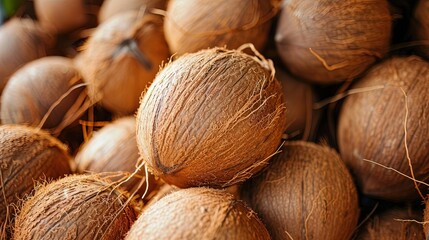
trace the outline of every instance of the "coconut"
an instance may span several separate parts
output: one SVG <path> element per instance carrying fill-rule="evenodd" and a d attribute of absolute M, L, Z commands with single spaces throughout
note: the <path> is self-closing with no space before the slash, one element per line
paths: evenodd
<path fill-rule="evenodd" d="M 374 216 L 367 222 L 362 226 L 357 235 L 355 239 L 362 240 L 414 240 L 425 239 L 425 238 L 422 226 L 418 222 L 422 221 L 422 213 L 418 211 L 412 209 L 408 209 L 394 208 L 381 213 Z"/>
<path fill-rule="evenodd" d="M 234 196 L 223 191 L 206 188 L 191 188 L 176 191 L 164 197 L 157 202 L 145 209 L 138 219 L 132 227 L 126 238 L 127 240 L 142 239 L 238 239 L 271 239 L 265 227 L 252 210 L 246 207 L 244 203 L 235 199 Z"/>
<path fill-rule="evenodd" d="M 75 120 L 81 116 L 77 113 L 82 102 L 77 99 L 83 92 L 84 88 L 76 86 L 82 83 L 80 75 L 74 66 L 71 60 L 63 57 L 46 57 L 31 62 L 20 69 L 11 77 L 2 95 L 1 110 L 1 118 L 3 123 L 8 124 L 25 124 L 33 126 L 38 126 L 55 131 L 58 131 L 70 124 Z"/>
<path fill-rule="evenodd" d="M 415 200 L 418 195 L 414 182 L 395 172 L 385 168 L 389 167 L 409 176 L 413 175 L 418 180 L 424 181 L 429 178 L 429 142 L 426 138 L 429 134 L 429 122 L 424 119 L 429 119 L 429 107 L 427 101 L 429 94 L 429 64 L 416 56 L 408 57 L 394 57 L 373 68 L 365 77 L 355 84 L 352 88 L 357 89 L 379 87 L 375 90 L 349 96 L 345 101 L 339 117 L 338 140 L 341 156 L 350 168 L 363 194 L 373 197 L 393 201 Z M 381 167 L 364 159 L 373 161 L 386 167 Z M 404 122 L 406 125 L 407 135 L 404 137 Z M 415 174 L 411 174 L 410 163 Z M 410 160 L 407 159 L 407 149 Z"/>
<path fill-rule="evenodd" d="M 333 149 L 307 142 L 298 141 L 285 143 L 280 154 L 276 155 L 266 170 L 260 175 L 246 182 L 242 188 L 242 197 L 247 200 L 252 208 L 258 213 L 265 224 L 273 239 L 349 239 L 356 227 L 359 213 L 357 192 L 351 176 L 338 154 Z"/>
<path fill-rule="evenodd" d="M 87 26 L 91 21 L 96 23 L 96 15 L 97 11 L 95 10 L 97 6 L 101 5 L 102 1 L 100 0 L 34 0 L 34 6 L 38 21 L 45 27 L 52 29 L 54 33 L 65 33 Z"/>
<path fill-rule="evenodd" d="M 426 237 L 427 240 L 429 237 L 429 207 L 428 200 L 426 200 L 425 204 L 426 206 L 424 210 L 424 223 L 423 225 L 424 233 Z"/>
<path fill-rule="evenodd" d="M 283 62 L 293 74 L 312 82 L 320 84 L 328 84 L 354 78 L 363 72 L 378 59 L 384 56 L 389 47 L 391 32 L 391 18 L 387 0 L 346 0 L 342 1 L 330 0 L 304 1 L 298 0 L 286 0 L 277 27 L 275 38 L 279 54 Z"/>
<path fill-rule="evenodd" d="M 125 176 L 128 176 L 134 172 L 139 162 L 139 154 L 136 139 L 136 124 L 135 117 L 130 116 L 119 119 L 107 125 L 97 132 L 94 135 L 83 147 L 76 156 L 75 160 L 77 164 L 77 168 L 79 172 L 94 172 L 98 173 L 107 172 L 115 172 L 119 171 L 125 173 L 111 179 L 116 182 Z M 121 185 L 130 192 L 137 192 L 142 195 L 146 189 L 146 184 L 142 184 L 146 179 L 144 170 L 141 170 L 129 180 Z M 156 184 L 152 175 L 149 175 L 149 188 L 146 194 L 150 194 L 150 190 L 153 190 Z"/>
<path fill-rule="evenodd" d="M 0 125 L 0 177 L 1 181 L 0 188 L 2 195 L 0 202 L 0 218 L 7 226 L 13 221 L 12 217 L 15 213 L 13 205 L 16 205 L 18 200 L 22 198 L 33 190 L 34 185 L 34 181 L 47 180 L 60 177 L 71 172 L 69 162 L 70 158 L 64 145 L 44 131 L 28 127 L 16 125 Z"/>
<path fill-rule="evenodd" d="M 161 20 L 159 17 L 147 14 L 143 16 L 137 11 L 133 11 L 120 14 L 112 18 L 99 26 L 87 43 L 86 48 L 82 56 L 78 59 L 77 64 L 85 80 L 88 84 L 89 94 L 94 102 L 100 101 L 101 105 L 114 113 L 122 115 L 133 114 L 138 107 L 140 95 L 154 78 L 159 69 L 160 64 L 168 59 L 169 55 L 168 47 L 164 39 Z"/>
<path fill-rule="evenodd" d="M 122 239 L 129 229 L 137 217 L 137 213 L 128 201 L 127 193 L 118 188 L 114 188 L 111 183 L 107 182 L 96 175 L 81 175 L 77 176 L 69 176 L 44 186 L 40 186 L 32 197 L 25 202 L 19 214 L 16 219 L 13 237 L 14 240 L 41 239 Z"/>
<path fill-rule="evenodd" d="M 137 141 L 141 156 L 150 171 L 168 183 L 181 187 L 200 186 L 226 187 L 244 181 L 264 167 L 269 159 L 277 150 L 286 124 L 284 98 L 280 83 L 275 79 L 272 63 L 264 59 L 259 59 L 236 50 L 228 50 L 221 48 L 214 48 L 183 56 L 161 70 L 143 98 L 137 114 Z"/>
<path fill-rule="evenodd" d="M 278 6 L 267 0 L 237 1 L 217 1 L 195 0 L 169 0 L 164 26 L 166 39 L 170 48 L 171 52 L 180 55 L 212 47 L 227 47 L 230 49 L 234 49 L 245 43 L 253 43 L 259 51 L 263 48 L 267 40 L 272 18 L 277 12 Z"/>
<path fill-rule="evenodd" d="M 20 19 L 16 18 L 9 21 L 0 27 L 0 95 L 10 76 L 24 64 L 36 59 L 46 56 L 48 48 L 54 44 L 54 38 L 46 32 L 36 23 L 29 19 Z"/>
<path fill-rule="evenodd" d="M 422 41 L 422 44 L 419 49 L 420 49 L 423 54 L 426 58 L 429 58 L 429 23 L 427 20 L 429 16 L 429 1 L 425 0 L 420 0 L 418 2 L 413 15 L 413 21 L 411 27 L 415 41 L 416 40 Z"/>
<path fill-rule="evenodd" d="M 105 0 L 100 10 L 99 14 L 98 19 L 100 23 L 120 13 L 132 10 L 143 10 L 150 11 L 153 9 L 166 9 L 166 0 Z"/>

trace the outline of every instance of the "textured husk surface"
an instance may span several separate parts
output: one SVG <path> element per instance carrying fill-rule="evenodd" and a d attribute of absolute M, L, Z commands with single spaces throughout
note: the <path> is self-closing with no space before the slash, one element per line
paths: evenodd
<path fill-rule="evenodd" d="M 42 239 L 86 239 L 90 240 L 95 239 L 123 239 L 123 238 L 136 218 L 137 214 L 131 205 L 127 204 L 127 197 L 125 193 L 118 189 L 114 189 L 110 183 L 95 175 L 78 175 L 74 176 L 69 176 L 47 185 L 39 187 L 34 196 L 25 202 L 19 214 L 16 219 L 13 238 L 15 240 Z"/>
<path fill-rule="evenodd" d="M 271 239 L 265 227 L 252 210 L 245 206 L 243 202 L 235 200 L 234 196 L 221 190 L 205 188 L 191 188 L 176 191 L 164 197 L 157 202 L 147 208 L 140 216 L 131 229 L 126 238 L 127 240 L 148 239 L 227 239 L 235 240 L 246 239 Z"/>
<path fill-rule="evenodd" d="M 253 43 L 258 50 L 262 50 L 267 40 L 272 18 L 277 13 L 277 8 L 268 0 L 232 1 L 183 0 L 170 0 L 167 9 L 167 13 L 164 24 L 166 39 L 169 45 L 171 52 L 180 55 L 187 53 L 195 52 L 199 50 L 214 47 L 226 47 L 229 49 L 234 49 L 245 43 Z"/>
<path fill-rule="evenodd" d="M 392 171 L 363 160 L 367 159 L 397 170 L 409 176 L 411 175 L 409 164 L 407 159 L 404 138 L 404 124 L 406 112 L 408 106 L 407 133 L 407 144 L 415 178 L 424 182 L 429 176 L 429 143 L 428 139 L 429 131 L 429 104 L 428 100 L 429 92 L 429 64 L 416 56 L 392 58 L 373 68 L 370 73 L 354 85 L 353 89 L 377 86 L 385 86 L 385 88 L 358 94 L 347 97 L 341 110 L 338 129 L 338 137 L 341 156 L 350 168 L 363 194 L 378 198 L 394 201 L 414 200 L 418 195 L 412 180 L 406 178 Z M 404 94 L 403 90 L 407 96 L 407 107 Z"/>
<path fill-rule="evenodd" d="M 138 107 L 141 94 L 149 85 L 153 80 L 163 61 L 167 61 L 169 56 L 169 50 L 164 38 L 161 19 L 159 17 L 147 14 L 143 15 L 137 11 L 132 11 L 119 14 L 100 25 L 88 41 L 85 50 L 77 63 L 79 69 L 84 77 L 84 81 L 88 83 L 88 89 L 89 95 L 94 102 L 100 102 L 107 109 L 117 114 L 125 115 L 134 113 Z M 125 47 L 120 44 L 126 40 L 134 40 L 136 43 L 140 52 L 150 61 L 151 65 L 147 70 Z"/>
<path fill-rule="evenodd" d="M 137 140 L 141 156 L 153 174 L 162 178 L 168 183 L 182 187 L 208 185 L 218 187 L 225 187 L 245 180 L 265 166 L 268 160 L 277 150 L 286 122 L 284 99 L 280 83 L 274 78 L 274 73 L 264 67 L 269 63 L 238 51 L 215 48 L 184 56 L 171 63 L 162 70 L 144 96 L 137 114 Z"/>
<path fill-rule="evenodd" d="M 82 173 L 87 172 L 93 172 L 97 173 L 108 172 L 124 172 L 124 175 L 120 175 L 111 179 L 116 181 L 134 172 L 139 162 L 139 153 L 136 140 L 136 122 L 135 117 L 130 116 L 121 118 L 104 127 L 94 134 L 94 135 L 83 147 L 78 153 L 75 158 L 78 171 Z M 139 183 L 145 179 L 144 168 L 136 173 L 141 177 L 133 177 L 133 178 L 121 185 L 130 192 L 134 192 L 135 190 L 139 190 L 138 193 L 141 194 L 145 191 L 146 184 L 142 184 L 142 187 L 138 188 Z M 155 182 L 153 176 L 150 176 L 149 191 L 155 187 Z"/>
<path fill-rule="evenodd" d="M 242 191 L 242 196 L 259 215 L 269 231 L 273 239 L 323 239 L 349 239 L 356 227 L 359 213 L 357 192 L 351 176 L 338 154 L 332 149 L 312 143 L 299 141 L 285 143 L 280 154 L 273 158 L 269 166 L 263 173 L 244 183 Z"/>
<path fill-rule="evenodd" d="M 82 82 L 80 75 L 70 59 L 62 57 L 46 57 L 31 62 L 20 69 L 11 77 L 2 94 L 1 109 L 1 118 L 3 124 L 23 124 L 33 126 L 38 126 L 51 107 L 53 105 L 74 86 Z M 81 88 L 70 92 L 54 109 L 46 120 L 43 128 L 49 129 L 57 127 L 63 120 L 67 112 L 75 102 L 83 88 Z M 73 116 L 77 118 L 81 116 Z"/>
<path fill-rule="evenodd" d="M 28 62 L 47 55 L 47 49 L 54 44 L 54 38 L 44 30 L 35 22 L 29 19 L 20 19 L 16 18 L 10 20 L 0 27 L 0 95 L 9 78 L 15 71 Z"/>
<path fill-rule="evenodd" d="M 151 11 L 154 9 L 161 9 L 165 10 L 166 6 L 166 0 L 124 0 L 120 1 L 114 0 L 105 0 L 100 10 L 99 14 L 98 19 L 100 23 L 105 21 L 110 18 L 120 13 L 128 11 L 135 10 L 139 11 L 140 10 Z"/>
<path fill-rule="evenodd" d="M 358 240 L 421 240 L 425 239 L 425 237 L 422 226 L 418 222 L 422 221 L 423 216 L 422 212 L 410 209 L 390 209 L 386 211 L 372 217 L 367 223 L 361 227 L 356 238 Z"/>
<path fill-rule="evenodd" d="M 386 53 L 389 47 L 392 21 L 389 11 L 387 0 L 346 0 L 342 1 L 332 0 L 303 1 L 298 0 L 284 1 L 284 6 L 281 13 L 275 36 L 278 50 L 282 60 L 292 73 L 309 81 L 321 84 L 328 84 L 338 82 L 358 76 L 372 64 Z M 327 69 L 317 57 L 311 52 L 310 48 L 333 69 Z"/>
<path fill-rule="evenodd" d="M 32 191 L 34 187 L 35 181 L 48 180 L 61 177 L 65 174 L 71 174 L 69 162 L 70 158 L 64 145 L 44 131 L 38 130 L 28 127 L 16 125 L 2 125 L 0 128 L 0 170 L 2 183 L 0 187 L 1 196 L 0 201 L 0 217 L 1 221 L 11 222 L 14 214 L 14 210 L 17 202 Z"/>

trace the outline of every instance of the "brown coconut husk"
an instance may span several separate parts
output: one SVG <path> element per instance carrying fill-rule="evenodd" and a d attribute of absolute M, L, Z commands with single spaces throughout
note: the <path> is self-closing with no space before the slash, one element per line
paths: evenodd
<path fill-rule="evenodd" d="M 89 95 L 93 102 L 100 102 L 102 106 L 116 114 L 123 115 L 133 114 L 138 107 L 141 94 L 153 80 L 163 61 L 167 61 L 169 56 L 168 47 L 164 39 L 161 20 L 158 16 L 150 15 L 135 11 L 120 14 L 107 21 L 98 27 L 93 36 L 89 39 L 82 56 L 78 58 L 76 63 L 84 78 L 84 81 L 88 83 Z"/>
<path fill-rule="evenodd" d="M 279 54 L 286 67 L 295 75 L 317 84 L 330 84 L 354 78 L 362 73 L 371 65 L 386 54 L 390 43 L 392 19 L 389 12 L 388 0 L 376 0 L 364 1 L 346 0 L 342 1 L 330 0 L 305 1 L 297 0 L 289 0 L 284 2 L 275 37 Z"/>
<path fill-rule="evenodd" d="M 299 141 L 285 143 L 280 154 L 274 158 L 267 169 L 260 175 L 248 181 L 243 185 L 242 196 L 259 215 L 269 231 L 273 239 L 345 239 L 350 239 L 356 227 L 359 214 L 357 192 L 351 176 L 338 154 L 333 149 L 307 142 Z"/>
<path fill-rule="evenodd" d="M 0 178 L 1 182 L 0 187 L 0 218 L 2 222 L 1 231 L 1 235 L 5 236 L 6 232 L 13 220 L 15 213 L 15 208 L 18 201 L 33 190 L 35 181 L 48 180 L 61 177 L 65 174 L 71 174 L 70 164 L 69 166 L 70 157 L 65 146 L 56 139 L 43 131 L 28 127 L 16 125 L 2 125 L 0 128 Z"/>
<path fill-rule="evenodd" d="M 101 23 L 120 13 L 133 10 L 136 11 L 144 8 L 148 11 L 152 11 L 153 9 L 162 10 L 166 10 L 167 0 L 105 0 L 101 8 L 99 13 L 98 20 Z"/>
<path fill-rule="evenodd" d="M 53 133 L 58 134 L 61 130 L 74 122 L 83 114 L 86 109 L 82 109 L 82 104 L 84 104 L 86 97 L 85 89 L 80 75 L 70 59 L 62 57 L 46 57 L 31 62 L 20 69 L 11 77 L 2 95 L 1 110 L 1 119 L 3 124 L 23 124 L 46 129 Z"/>
<path fill-rule="evenodd" d="M 366 223 L 361 228 L 358 233 L 357 237 L 354 239 L 361 240 L 421 240 L 426 239 L 420 222 L 422 221 L 422 212 L 411 209 L 394 209 L 390 209 L 374 216 Z"/>
<path fill-rule="evenodd" d="M 10 76 L 23 65 L 33 60 L 46 56 L 49 48 L 54 45 L 54 37 L 44 30 L 35 22 L 29 19 L 21 19 L 15 18 L 10 20 L 0 27 L 0 94 L 1 94 Z"/>
<path fill-rule="evenodd" d="M 136 122 L 135 117 L 130 116 L 118 119 L 102 128 L 85 144 L 75 157 L 78 171 L 82 173 L 89 172 L 101 173 L 104 172 L 122 172 L 117 176 L 113 177 L 111 181 L 118 181 L 126 178 L 130 176 L 132 178 L 120 185 L 131 193 L 136 192 L 141 196 L 146 192 L 148 196 L 156 187 L 157 184 L 152 174 L 145 176 L 145 172 L 143 168 L 133 174 L 140 162 L 136 139 Z M 149 189 L 146 189 L 146 178 L 149 179 Z"/>
<path fill-rule="evenodd" d="M 168 4 L 164 25 L 166 39 L 172 53 L 180 55 L 187 53 L 191 53 L 203 49 L 215 47 L 226 47 L 229 49 L 234 49 L 246 43 L 252 43 L 257 50 L 262 50 L 267 40 L 272 18 L 275 16 L 279 8 L 279 3 L 275 1 L 263 0 L 237 1 L 216 1 L 194 0 L 170 0 Z"/>
<path fill-rule="evenodd" d="M 411 27 L 414 40 L 416 40 L 420 42 L 419 47 L 420 52 L 427 58 L 429 58 L 429 23 L 427 20 L 429 17 L 429 1 L 425 0 L 419 0 L 415 8 L 415 10 L 413 16 Z"/>
<path fill-rule="evenodd" d="M 136 212 L 128 199 L 127 193 L 117 188 L 113 188 L 111 183 L 97 175 L 78 175 L 67 177 L 38 188 L 33 196 L 26 201 L 16 219 L 13 237 L 14 240 L 41 239 L 122 239 L 128 231 L 137 216 Z"/>
<path fill-rule="evenodd" d="M 180 187 L 201 186 L 225 187 L 244 181 L 264 167 L 271 156 L 275 154 L 280 142 L 286 123 L 284 96 L 280 84 L 274 77 L 274 69 L 271 61 L 245 54 L 239 50 L 228 50 L 221 48 L 214 48 L 183 56 L 161 70 L 143 98 L 137 114 L 137 140 L 141 156 L 149 169 L 155 176 L 159 176 L 166 182 Z"/>
<path fill-rule="evenodd" d="M 242 202 L 237 200 L 231 195 L 221 190 L 217 190 L 206 188 L 191 188 L 176 191 L 164 197 L 146 209 L 132 227 L 126 238 L 127 240 L 142 239 L 230 239 L 271 239 L 264 225 L 258 218 L 255 213 Z"/>
<path fill-rule="evenodd" d="M 416 56 L 409 57 L 394 57 L 373 68 L 365 77 L 351 87 L 357 89 L 378 86 L 384 86 L 383 88 L 349 96 L 345 101 L 340 113 L 338 129 L 338 141 L 341 155 L 353 173 L 359 187 L 363 194 L 373 197 L 397 202 L 416 199 L 419 195 L 414 181 L 386 168 L 389 167 L 423 182 L 429 178 L 428 164 L 429 148 L 429 142 L 426 138 L 429 134 L 429 123 L 423 119 L 429 119 L 429 106 L 427 102 L 429 91 L 429 64 Z M 380 164 L 385 167 L 375 165 Z"/>

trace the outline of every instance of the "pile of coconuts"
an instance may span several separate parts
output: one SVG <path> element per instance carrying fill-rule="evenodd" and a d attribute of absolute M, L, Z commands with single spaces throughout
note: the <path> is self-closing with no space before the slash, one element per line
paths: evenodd
<path fill-rule="evenodd" d="M 429 237 L 429 0 L 316 0 L 312 1 L 284 0 L 209 1 L 203 0 L 23 0 L 14 15 L 3 20 L 0 31 L 0 239 L 276 239 L 424 239 Z"/>

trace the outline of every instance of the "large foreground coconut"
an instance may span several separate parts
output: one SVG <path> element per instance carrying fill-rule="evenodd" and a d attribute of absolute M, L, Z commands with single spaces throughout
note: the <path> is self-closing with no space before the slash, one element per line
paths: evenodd
<path fill-rule="evenodd" d="M 279 145 L 286 121 L 283 95 L 280 83 L 275 79 L 271 62 L 245 54 L 240 51 L 215 48 L 183 56 L 165 67 L 157 76 L 154 82 L 143 97 L 137 116 L 137 141 L 141 155 L 150 171 L 168 183 L 183 187 L 207 185 L 217 187 L 228 186 L 245 180 L 264 167 L 269 159 L 276 151 Z"/>
<path fill-rule="evenodd" d="M 58 131 L 70 124 L 75 120 L 81 116 L 77 113 L 81 106 L 81 102 L 76 101 L 84 89 L 83 87 L 77 87 L 77 85 L 82 83 L 80 75 L 74 66 L 71 60 L 63 57 L 47 57 L 33 61 L 17 71 L 10 79 L 2 94 L 1 111 L 2 124 L 24 124 L 34 126 L 39 126 L 54 131 Z"/>
<path fill-rule="evenodd" d="M 354 85 L 352 89 L 376 88 L 365 92 L 349 96 L 345 101 L 340 114 L 338 130 L 338 140 L 341 156 L 350 168 L 363 194 L 378 198 L 394 201 L 415 200 L 418 195 L 413 181 L 385 167 L 392 168 L 408 176 L 412 176 L 410 165 L 411 163 L 415 179 L 423 181 L 429 178 L 429 143 L 428 139 L 429 131 L 429 107 L 428 103 L 429 89 L 429 63 L 415 56 L 409 57 L 395 57 L 386 61 L 375 67 L 362 79 Z M 366 159 L 385 166 L 383 167 L 364 160 Z M 404 126 L 407 131 L 406 136 Z"/>
<path fill-rule="evenodd" d="M 233 196 L 221 190 L 217 190 L 206 188 L 190 188 L 176 191 L 162 198 L 145 209 L 133 226 L 127 236 L 126 240 L 149 239 L 223 239 L 238 240 L 245 239 L 250 240 L 254 239 L 257 240 L 270 239 L 269 234 L 263 224 L 252 210 L 245 206 L 243 202 L 236 200 Z"/>
<path fill-rule="evenodd" d="M 411 209 L 390 209 L 386 211 L 371 217 L 360 229 L 355 239 L 360 240 L 421 240 L 425 239 L 423 229 L 420 223 L 418 223 L 422 221 L 423 216 L 422 212 Z"/>
<path fill-rule="evenodd" d="M 130 116 L 119 119 L 107 125 L 97 132 L 94 135 L 83 147 L 78 153 L 75 158 L 78 171 L 82 173 L 87 172 L 94 172 L 98 173 L 107 172 L 123 172 L 111 180 L 117 181 L 131 175 L 139 164 L 139 153 L 136 140 L 136 124 L 135 117 Z M 155 181 L 152 175 L 145 176 L 145 172 L 143 168 L 129 180 L 121 185 L 130 192 L 137 192 L 142 195 L 146 190 L 146 177 L 149 179 L 149 188 L 147 194 L 155 187 Z"/>
<path fill-rule="evenodd" d="M 263 48 L 268 37 L 268 33 L 271 25 L 271 20 L 277 11 L 277 7 L 270 0 L 230 1 L 185 0 L 170 0 L 168 4 L 166 16 L 164 24 L 166 39 L 169 45 L 171 52 L 181 55 L 187 53 L 195 52 L 199 50 L 214 47 L 226 47 L 229 49 L 234 49 L 245 43 L 253 43 L 259 51 Z"/>
<path fill-rule="evenodd" d="M 138 215 L 128 201 L 127 194 L 96 175 L 81 175 L 79 176 L 70 176 L 44 186 L 40 186 L 32 197 L 25 202 L 19 214 L 16 219 L 13 237 L 14 240 L 62 239 L 66 240 L 77 239 L 110 239 L 114 240 L 123 238 Z"/>
<path fill-rule="evenodd" d="M 2 125 L 0 128 L 0 176 L 1 180 L 0 189 L 1 194 L 0 203 L 0 219 L 7 227 L 13 219 L 12 218 L 15 214 L 15 207 L 20 199 L 33 190 L 36 181 L 49 180 L 71 173 L 69 162 L 70 158 L 64 145 L 44 131 L 28 127 L 16 125 Z"/>
<path fill-rule="evenodd" d="M 144 14 L 137 11 L 133 11 L 119 14 L 100 25 L 89 40 L 82 55 L 77 62 L 77 65 L 88 85 L 89 95 L 94 102 L 100 102 L 103 107 L 117 114 L 125 115 L 134 113 L 138 107 L 141 94 L 153 80 L 162 62 L 168 60 L 169 54 L 168 47 L 164 39 L 162 28 L 162 23 L 159 17 L 148 14 Z"/>
<path fill-rule="evenodd" d="M 300 0 L 288 0 L 284 3 L 275 38 L 280 56 L 285 65 L 293 74 L 313 82 L 321 84 L 329 84 L 353 78 L 359 75 L 378 59 L 382 58 L 389 48 L 392 20 L 390 14 L 387 0 L 345 0 L 341 1 L 329 0 L 304 1 Z"/>
<path fill-rule="evenodd" d="M 166 0 L 105 0 L 100 10 L 99 14 L 98 19 L 100 23 L 105 21 L 110 18 L 120 13 L 133 10 L 142 11 L 151 11 L 154 9 L 166 9 Z"/>
<path fill-rule="evenodd" d="M 46 56 L 49 47 L 53 45 L 54 41 L 53 37 L 44 30 L 36 23 L 32 20 L 28 19 L 21 19 L 15 18 L 0 27 L 0 95 L 10 76 L 23 65 L 33 60 Z"/>
<path fill-rule="evenodd" d="M 268 168 L 260 175 L 246 182 L 242 190 L 243 197 L 258 214 L 266 225 L 273 239 L 345 239 L 350 239 L 357 223 L 359 213 L 357 192 L 351 176 L 338 154 L 332 149 L 312 143 L 298 141 L 300 142 L 289 142 L 284 145 L 281 153 L 274 157 Z"/>

